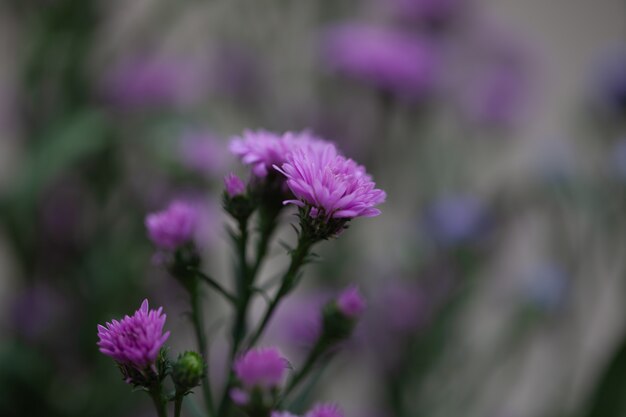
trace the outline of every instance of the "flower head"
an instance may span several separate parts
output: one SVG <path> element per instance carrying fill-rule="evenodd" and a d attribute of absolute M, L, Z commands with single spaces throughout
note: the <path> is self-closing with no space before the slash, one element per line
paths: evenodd
<path fill-rule="evenodd" d="M 318 404 L 304 416 L 306 417 L 344 417 L 344 414 L 340 408 L 335 404 Z"/>
<path fill-rule="evenodd" d="M 337 300 L 337 305 L 339 309 L 342 313 L 348 317 L 353 318 L 357 318 L 362 314 L 366 307 L 366 302 L 359 290 L 357 286 L 353 285 L 343 291 L 339 296 Z"/>
<path fill-rule="evenodd" d="M 224 179 L 225 190 L 229 197 L 233 198 L 244 193 L 246 188 L 245 184 L 238 176 L 231 172 L 227 175 Z"/>
<path fill-rule="evenodd" d="M 385 201 L 386 195 L 384 191 L 375 188 L 375 184 L 366 172 L 364 167 L 351 160 L 340 155 L 332 143 L 322 146 L 318 146 L 314 149 L 298 149 L 294 151 L 288 161 L 280 167 L 274 167 L 287 178 L 287 185 L 294 195 L 295 199 L 285 201 L 284 204 L 293 204 L 301 207 L 310 206 L 310 213 L 311 217 L 327 220 L 331 218 L 340 219 L 349 219 L 357 217 L 371 217 L 379 215 L 381 211 L 374 207 Z"/>
<path fill-rule="evenodd" d="M 433 48 L 430 44 L 414 35 L 397 30 L 359 24 L 344 24 L 327 31 L 323 40 L 323 58 L 330 68 L 344 75 L 409 99 L 421 98 L 434 87 L 438 72 L 439 60 Z"/>
<path fill-rule="evenodd" d="M 270 348 L 261 348 L 250 350 L 238 358 L 234 364 L 234 370 L 237 377 L 244 385 L 249 388 L 253 387 L 272 388 L 277 386 L 282 382 L 288 363 L 277 348 L 272 347 Z"/>
<path fill-rule="evenodd" d="M 287 132 L 283 134 L 279 134 L 263 130 L 252 131 L 247 129 L 242 136 L 233 138 L 230 145 L 230 149 L 232 153 L 240 158 L 244 164 L 252 166 L 252 171 L 255 176 L 262 178 L 266 177 L 269 171 L 273 165 L 280 165 L 285 162 L 290 154 L 296 149 L 302 147 L 314 147 L 326 142 L 316 137 L 307 131 L 295 133 L 291 132 Z"/>
<path fill-rule="evenodd" d="M 149 237 L 158 248 L 169 250 L 173 250 L 192 240 L 198 221 L 198 212 L 196 208 L 189 203 L 181 201 L 174 201 L 163 211 L 150 214 L 146 217 L 145 223 L 148 230 Z"/>
<path fill-rule="evenodd" d="M 162 313 L 162 306 L 155 310 L 149 310 L 148 300 L 146 299 L 132 317 L 126 316 L 121 321 L 115 320 L 106 323 L 106 327 L 98 325 L 99 348 L 102 353 L 112 358 L 120 364 L 130 365 L 140 370 L 149 367 L 155 363 L 160 349 L 169 336 L 170 331 L 163 333 L 163 327 L 167 316 Z"/>
<path fill-rule="evenodd" d="M 426 210 L 425 218 L 426 222 L 426 230 L 430 237 L 440 245 L 448 247 L 471 242 L 481 237 L 488 227 L 488 216 L 487 209 L 481 200 L 471 195 L 450 195 L 439 198 Z"/>

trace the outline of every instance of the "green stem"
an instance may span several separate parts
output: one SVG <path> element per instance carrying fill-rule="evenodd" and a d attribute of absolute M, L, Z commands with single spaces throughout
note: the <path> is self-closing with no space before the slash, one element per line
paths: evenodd
<path fill-rule="evenodd" d="M 305 263 L 307 257 L 315 241 L 307 236 L 303 233 L 301 233 L 296 249 L 291 252 L 291 261 L 288 269 L 284 274 L 281 285 L 276 295 L 270 303 L 258 327 L 248 344 L 248 348 L 254 346 L 263 333 L 271 319 L 277 307 L 284 297 L 292 291 L 296 283 L 296 279 L 301 268 Z"/>
<path fill-rule="evenodd" d="M 198 350 L 206 362 L 208 363 L 207 345 L 206 336 L 204 330 L 204 324 L 200 294 L 198 289 L 197 280 L 193 280 L 195 281 L 193 286 L 190 290 L 192 315 L 192 319 L 196 336 Z M 207 409 L 209 415 L 214 415 L 214 408 L 208 372 L 205 372 L 203 376 L 202 385 L 202 389 Z"/>
<path fill-rule="evenodd" d="M 177 395 L 175 399 L 175 406 L 174 417 L 180 417 L 182 406 L 183 401 L 184 397 L 183 395 Z"/>
<path fill-rule="evenodd" d="M 199 278 L 227 299 L 231 304 L 236 304 L 236 297 L 231 294 L 223 287 L 216 281 L 204 273 L 199 270 L 194 271 L 198 278 Z"/>
<path fill-rule="evenodd" d="M 167 414 L 165 406 L 165 402 L 162 394 L 161 385 L 160 381 L 151 386 L 148 392 L 152 399 L 157 412 L 157 417 L 167 417 Z"/>
<path fill-rule="evenodd" d="M 284 391 L 282 398 L 284 399 L 303 381 L 313 368 L 316 363 L 326 350 L 328 344 L 322 339 L 320 339 L 313 348 L 310 352 L 305 362 L 301 368 L 293 377 L 287 385 Z"/>

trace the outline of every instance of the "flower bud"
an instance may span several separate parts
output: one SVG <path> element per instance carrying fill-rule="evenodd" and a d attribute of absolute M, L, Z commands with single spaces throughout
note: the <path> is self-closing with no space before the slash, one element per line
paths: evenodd
<path fill-rule="evenodd" d="M 323 310 L 323 323 L 322 340 L 327 343 L 334 343 L 346 339 L 351 335 L 359 317 L 365 309 L 365 301 L 356 286 L 350 286 L 340 294 L 337 299 L 328 303 Z"/>
<path fill-rule="evenodd" d="M 179 355 L 177 361 L 173 364 L 172 371 L 172 377 L 178 391 L 186 392 L 199 385 L 201 379 L 206 371 L 206 366 L 200 354 L 192 351 L 188 351 Z"/>
<path fill-rule="evenodd" d="M 225 176 L 224 180 L 225 190 L 226 194 L 231 198 L 233 198 L 244 194 L 246 190 L 246 187 L 244 183 L 238 176 L 231 172 Z"/>

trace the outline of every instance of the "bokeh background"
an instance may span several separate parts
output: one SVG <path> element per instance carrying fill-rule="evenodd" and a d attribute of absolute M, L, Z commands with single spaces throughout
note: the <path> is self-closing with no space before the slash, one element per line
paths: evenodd
<path fill-rule="evenodd" d="M 248 127 L 280 131 L 309 129 L 337 143 L 344 152 L 365 165 L 388 195 L 381 217 L 355 221 L 344 235 L 319 247 L 323 261 L 307 270 L 302 288 L 282 306 L 263 343 L 279 344 L 296 363 L 316 330 L 318 305 L 349 283 L 356 282 L 368 298 L 368 313 L 343 351 L 317 375 L 311 398 L 340 402 L 349 417 L 593 417 L 626 416 L 626 86 L 626 3 L 620 0 L 316 0 L 301 1 L 185 0 L 2 0 L 0 14 L 0 416 L 150 416 L 148 396 L 129 392 L 111 361 L 96 350 L 96 324 L 135 310 L 144 297 L 166 308 L 173 351 L 192 348 L 185 293 L 151 262 L 152 251 L 143 227 L 144 214 L 164 207 L 174 196 L 201 200 L 206 211 L 200 236 L 208 270 L 229 287 L 232 257 L 220 208 L 221 178 L 230 171 L 246 172 L 227 152 L 228 139 Z M 211 326 L 211 368 L 217 380 L 223 375 L 228 310 L 214 294 L 208 293 L 207 321 Z M 276 243 L 263 275 L 267 281 L 286 264 L 282 248 Z M 293 240 L 286 215 L 280 238 Z M 188 401 L 185 416 L 198 415 L 193 401 Z"/>

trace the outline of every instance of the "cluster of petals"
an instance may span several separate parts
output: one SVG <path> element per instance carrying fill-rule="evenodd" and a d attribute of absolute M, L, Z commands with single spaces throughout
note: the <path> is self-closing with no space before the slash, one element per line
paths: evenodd
<path fill-rule="evenodd" d="M 240 158 L 243 163 L 252 167 L 252 171 L 254 175 L 260 178 L 265 178 L 273 165 L 282 165 L 295 149 L 304 148 L 309 149 L 328 143 L 307 131 L 297 132 L 288 132 L 280 134 L 263 130 L 245 130 L 241 136 L 235 137 L 230 141 L 230 151 L 235 155 Z"/>
<path fill-rule="evenodd" d="M 169 336 L 170 332 L 163 332 L 166 315 L 162 313 L 162 306 L 155 310 L 150 310 L 147 298 L 142 303 L 140 309 L 132 316 L 125 316 L 121 321 L 115 320 L 106 323 L 106 327 L 98 324 L 99 348 L 100 352 L 112 358 L 119 363 L 133 366 L 139 369 L 144 369 L 154 364 L 162 346 Z"/>
<path fill-rule="evenodd" d="M 271 388 L 280 385 L 285 375 L 288 366 L 288 362 L 277 348 L 273 347 L 267 348 L 259 348 L 250 350 L 238 357 L 233 366 L 235 374 L 245 387 L 250 388 L 254 387 Z"/>
<path fill-rule="evenodd" d="M 182 201 L 174 201 L 163 211 L 150 214 L 146 218 L 145 223 L 147 228 L 149 237 L 156 246 L 162 249 L 173 250 L 191 240 L 192 240 L 198 221 L 199 214 L 197 207 L 190 203 Z"/>
<path fill-rule="evenodd" d="M 362 166 L 340 154 L 333 144 L 324 144 L 314 148 L 304 149 L 296 149 L 281 167 L 274 167 L 287 178 L 286 183 L 296 199 L 285 200 L 284 204 L 294 204 L 301 207 L 309 205 L 311 209 L 310 213 L 312 217 L 322 216 L 326 220 L 331 218 L 344 219 L 359 217 L 373 217 L 379 215 L 381 211 L 374 207 L 384 202 L 386 197 L 385 192 L 375 188 L 375 184 Z"/>

